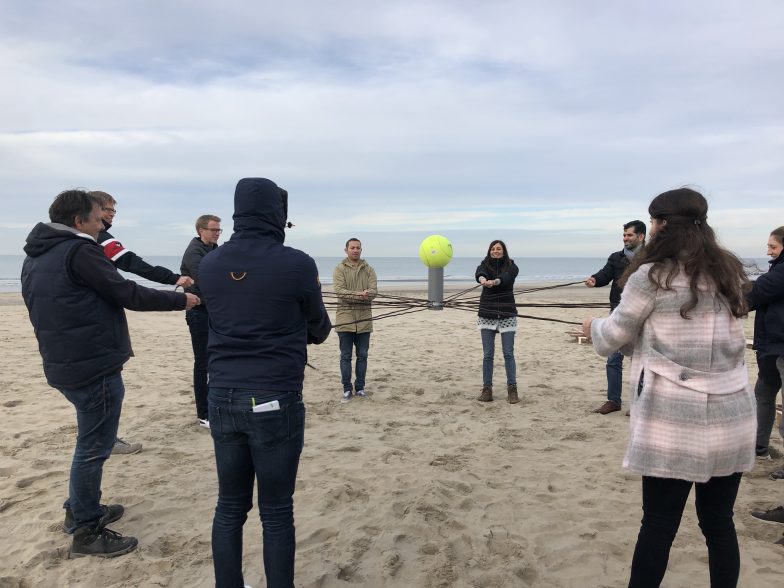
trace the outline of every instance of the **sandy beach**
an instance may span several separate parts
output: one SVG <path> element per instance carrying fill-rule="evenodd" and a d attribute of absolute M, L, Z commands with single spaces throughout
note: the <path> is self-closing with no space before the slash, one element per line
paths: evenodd
<path fill-rule="evenodd" d="M 640 479 L 621 468 L 629 425 L 623 411 L 604 416 L 590 413 L 606 398 L 604 359 L 565 334 L 574 328 L 560 323 L 522 319 L 515 343 L 521 404 L 506 404 L 500 343 L 496 355 L 496 401 L 485 404 L 475 401 L 481 386 L 481 345 L 474 314 L 447 308 L 377 321 L 370 348 L 367 397 L 341 405 L 337 336 L 311 349 L 304 392 L 307 409 L 306 437 L 295 498 L 297 537 L 296 585 L 302 587 L 615 587 L 626 586 L 641 515 Z M 75 586 L 149 587 L 206 587 L 214 585 L 209 536 L 217 491 L 210 432 L 197 426 L 191 384 L 192 352 L 183 313 L 127 313 L 135 354 L 124 370 L 126 394 L 119 436 L 145 444 L 139 455 L 113 456 L 104 467 L 103 502 L 125 504 L 126 514 L 110 527 L 140 539 L 137 551 L 108 561 L 95 558 L 67 559 L 70 538 L 61 530 L 76 428 L 72 406 L 45 382 L 34 334 L 19 294 L 1 294 L 0 299 L 0 402 L 3 418 L 0 443 L 0 588 Z M 741 587 L 780 587 L 784 547 L 774 545 L 784 527 L 752 519 L 750 510 L 784 503 L 784 483 L 768 481 L 767 473 L 784 465 L 782 458 L 759 465 L 743 478 L 735 510 L 741 553 Z M 692 493 L 671 556 L 664 587 L 708 586 L 707 551 L 695 517 Z M 254 507 L 245 526 L 245 583 L 255 588 L 264 586 L 259 516 Z M 608 290 L 577 286 L 531 294 L 517 301 L 607 302 Z M 576 321 L 601 312 L 583 309 L 521 309 L 526 314 Z M 750 377 L 756 379 L 754 353 L 746 351 Z M 773 444 L 780 452 L 781 442 L 774 431 Z M 746 320 L 750 337 L 753 318 Z"/>

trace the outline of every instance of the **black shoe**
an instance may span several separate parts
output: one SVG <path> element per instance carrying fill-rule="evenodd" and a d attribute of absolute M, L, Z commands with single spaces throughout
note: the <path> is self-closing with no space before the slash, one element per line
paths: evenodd
<path fill-rule="evenodd" d="M 138 540 L 134 537 L 124 537 L 119 533 L 104 528 L 80 527 L 74 532 L 72 545 L 69 556 L 71 559 L 85 556 L 110 557 L 116 557 L 133 551 L 138 546 Z"/>
<path fill-rule="evenodd" d="M 98 521 L 98 527 L 104 527 L 120 519 L 124 513 L 124 507 L 119 504 L 114 504 L 112 505 L 100 505 L 103 514 Z M 63 530 L 65 533 L 72 534 L 76 529 L 72 511 L 70 508 L 66 508 L 65 520 L 64 521 Z"/>
<path fill-rule="evenodd" d="M 756 518 L 767 522 L 771 522 L 784 523 L 784 506 L 779 506 L 763 511 L 752 511 L 751 515 Z"/>

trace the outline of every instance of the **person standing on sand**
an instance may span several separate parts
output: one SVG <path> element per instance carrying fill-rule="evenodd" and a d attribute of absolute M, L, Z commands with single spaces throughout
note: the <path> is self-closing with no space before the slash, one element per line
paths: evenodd
<path fill-rule="evenodd" d="M 480 331 L 483 350 L 483 386 L 478 400 L 484 402 L 493 401 L 493 368 L 496 333 L 500 333 L 506 374 L 508 396 L 507 401 L 511 404 L 519 403 L 516 375 L 516 367 L 514 355 L 514 340 L 517 327 L 517 309 L 513 289 L 519 269 L 509 256 L 505 243 L 500 240 L 495 240 L 490 243 L 486 257 L 476 269 L 475 276 L 478 283 L 483 286 L 478 311 L 477 326 Z"/>
<path fill-rule="evenodd" d="M 243 526 L 253 503 L 254 484 L 258 483 L 258 502 L 263 534 L 263 557 L 267 588 L 290 588 L 294 586 L 295 538 L 293 498 L 299 461 L 304 442 L 305 409 L 302 394 L 308 343 L 321 344 L 328 336 L 332 327 L 323 302 L 315 260 L 300 250 L 284 246 L 289 194 L 267 178 L 244 178 L 237 183 L 234 200 L 234 232 L 230 240 L 204 257 L 199 270 L 199 287 L 209 309 L 209 418 L 218 477 L 218 498 L 212 529 L 212 549 L 216 588 L 242 587 Z"/>
<path fill-rule="evenodd" d="M 739 577 L 740 556 L 732 512 L 743 472 L 753 468 L 756 424 L 756 410 L 745 361 L 744 318 L 748 311 L 744 293 L 749 285 L 741 260 L 720 246 L 707 222 L 708 204 L 703 195 L 686 187 L 659 194 L 650 204 L 651 227 L 649 244 L 632 262 L 621 279 L 624 289 L 619 306 L 606 318 L 584 320 L 582 333 L 591 337 L 597 353 L 607 356 L 619 349 L 632 358 L 628 385 L 632 404 L 629 442 L 623 466 L 642 476 L 642 522 L 632 562 L 629 588 L 658 587 L 666 572 L 671 546 L 676 536 L 688 497 L 694 485 L 696 513 L 707 545 L 711 588 L 735 588 Z"/>
<path fill-rule="evenodd" d="M 202 304 L 186 312 L 186 321 L 189 328 L 194 356 L 193 383 L 196 412 L 198 425 L 209 429 L 208 404 L 208 359 L 207 355 L 209 328 L 209 317 L 206 304 Z M 198 284 L 200 264 L 204 257 L 218 246 L 218 241 L 222 232 L 220 225 L 221 220 L 218 216 L 207 214 L 199 217 L 196 221 L 195 226 L 197 234 L 189 243 L 183 255 L 181 266 L 182 275 L 192 278 L 193 284 L 184 290 L 200 296 L 200 292 Z"/>
<path fill-rule="evenodd" d="M 640 252 L 645 243 L 646 231 L 645 223 L 639 220 L 633 220 L 623 225 L 623 249 L 610 255 L 605 266 L 595 274 L 586 279 L 584 283 L 588 287 L 602 287 L 612 283 L 609 295 L 611 312 L 620 304 L 622 287 L 618 284 L 620 279 L 633 257 Z M 623 355 L 618 350 L 607 357 L 606 365 L 607 385 L 607 401 L 593 412 L 605 415 L 617 411 L 621 410 Z"/>
<path fill-rule="evenodd" d="M 153 266 L 147 263 L 139 256 L 127 248 L 109 232 L 116 215 L 117 200 L 105 191 L 90 191 L 91 195 L 97 198 L 101 205 L 102 227 L 98 237 L 98 242 L 106 256 L 117 269 L 128 272 L 157 283 L 186 287 L 192 284 L 192 279 L 186 276 L 180 276 L 161 266 Z M 138 442 L 130 442 L 118 437 L 115 441 L 111 454 L 136 454 L 142 449 L 142 444 Z"/>
<path fill-rule="evenodd" d="M 371 301 L 378 295 L 376 272 L 365 260 L 361 259 L 362 245 L 359 239 L 350 237 L 345 246 L 346 258 L 340 262 L 333 272 L 333 290 L 338 300 L 335 323 L 335 329 L 339 338 L 341 379 L 343 391 L 341 402 L 349 402 L 354 394 L 361 398 L 366 396 L 365 388 L 370 339 L 373 329 Z M 356 349 L 355 381 L 353 387 L 351 382 L 352 350 Z"/>
<path fill-rule="evenodd" d="M 69 482 L 69 497 L 65 504 L 64 530 L 74 529 L 70 557 L 86 556 L 115 557 L 136 549 L 138 540 L 109 530 L 105 526 L 121 518 L 125 510 L 120 504 L 100 505 L 102 470 L 115 442 L 124 394 L 121 370 L 132 354 L 124 308 L 139 311 L 164 311 L 189 309 L 200 302 L 195 295 L 149 289 L 123 278 L 103 253 L 97 241 L 102 226 L 100 202 L 84 190 L 68 190 L 59 194 L 49 209 L 50 223 L 38 223 L 27 237 L 21 279 L 23 296 L 38 342 L 47 383 L 61 392 L 76 408 L 77 436 Z"/>

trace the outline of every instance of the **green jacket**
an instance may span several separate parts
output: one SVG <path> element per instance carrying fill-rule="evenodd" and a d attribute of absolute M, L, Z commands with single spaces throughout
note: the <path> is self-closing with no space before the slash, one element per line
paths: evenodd
<path fill-rule="evenodd" d="M 375 271 L 365 260 L 361 259 L 356 267 L 346 258 L 333 270 L 333 289 L 338 298 L 338 304 L 334 323 L 336 332 L 354 332 L 361 333 L 373 331 L 371 300 L 377 296 L 377 279 Z M 360 295 L 364 290 L 368 290 L 368 297 L 365 301 Z"/>

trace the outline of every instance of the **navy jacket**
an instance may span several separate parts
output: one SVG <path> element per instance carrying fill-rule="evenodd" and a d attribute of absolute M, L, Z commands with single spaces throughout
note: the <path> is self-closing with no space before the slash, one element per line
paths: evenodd
<path fill-rule="evenodd" d="M 610 254 L 604 267 L 592 276 L 596 281 L 595 287 L 602 287 L 612 282 L 609 299 L 612 311 L 620 304 L 622 289 L 617 283 L 629 265 L 630 261 L 625 255 L 623 250 Z"/>
<path fill-rule="evenodd" d="M 747 298 L 752 310 L 756 310 L 753 344 L 754 349 L 761 355 L 784 355 L 784 255 L 780 255 L 770 262 L 770 268 L 768 272 L 758 277 L 753 283 L 752 291 Z"/>
<path fill-rule="evenodd" d="M 59 388 L 80 388 L 105 375 L 120 370 L 132 353 L 124 307 L 133 310 L 180 310 L 186 307 L 186 297 L 183 293 L 166 292 L 145 288 L 121 276 L 92 237 L 79 233 L 75 229 L 56 223 L 37 223 L 27 238 L 24 250 L 27 254 L 21 275 L 23 297 L 38 341 L 46 379 L 51 386 Z"/>
<path fill-rule="evenodd" d="M 284 227 L 287 217 L 286 194 L 272 181 L 258 177 L 239 180 L 235 193 L 234 232 L 230 240 L 204 257 L 199 268 L 200 291 L 209 311 L 208 371 L 211 387 L 234 388 L 279 392 L 302 390 L 308 343 L 321 343 L 328 337 L 331 324 L 323 303 L 316 265 L 311 257 L 299 250 L 284 246 Z"/>

